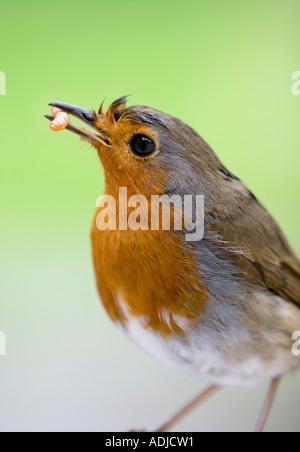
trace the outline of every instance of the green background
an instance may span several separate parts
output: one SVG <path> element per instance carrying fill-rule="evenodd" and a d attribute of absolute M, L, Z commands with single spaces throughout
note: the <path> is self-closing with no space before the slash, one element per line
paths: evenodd
<path fill-rule="evenodd" d="M 172 373 L 151 361 L 123 339 L 111 324 L 98 301 L 90 255 L 89 231 L 97 197 L 103 192 L 103 173 L 95 151 L 72 134 L 51 132 L 43 115 L 49 111 L 47 106 L 50 101 L 65 101 L 89 108 L 97 108 L 105 97 L 109 102 L 124 94 L 132 94 L 131 103 L 149 105 L 181 118 L 195 128 L 210 144 L 229 168 L 247 183 L 277 219 L 299 255 L 300 130 L 299 126 L 300 98 L 291 94 L 292 72 L 300 70 L 299 47 L 299 1 L 288 0 L 238 1 L 95 1 L 0 1 L 0 70 L 7 74 L 6 96 L 0 96 L 1 202 L 1 281 L 0 330 L 7 335 L 7 357 L 0 357 L 0 430 L 115 430 L 155 426 L 204 386 Z M 180 430 L 225 430 L 240 431 L 253 429 L 266 388 L 249 391 L 225 390 L 179 425 Z M 268 426 L 269 430 L 299 430 L 300 389 L 298 372 L 283 383 Z"/>

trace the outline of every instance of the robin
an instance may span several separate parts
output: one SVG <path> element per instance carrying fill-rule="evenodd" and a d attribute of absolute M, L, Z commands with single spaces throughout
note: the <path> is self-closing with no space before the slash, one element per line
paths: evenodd
<path fill-rule="evenodd" d="M 300 364 L 300 356 L 292 352 L 292 337 L 300 328 L 300 264 L 276 222 L 243 182 L 226 168 L 206 142 L 190 127 L 178 119 L 146 106 L 127 106 L 127 95 L 111 103 L 107 111 L 103 111 L 103 103 L 98 112 L 63 103 L 54 103 L 50 105 L 78 118 L 91 127 L 93 132 L 70 122 L 66 128 L 94 146 L 98 153 L 105 172 L 105 195 L 115 199 L 113 207 L 108 203 L 116 217 L 115 228 L 103 227 L 98 222 L 104 206 L 98 207 L 91 232 L 92 248 L 97 284 L 102 302 L 112 321 L 136 344 L 148 354 L 173 369 L 191 377 L 208 381 L 212 385 L 157 431 L 168 430 L 187 412 L 222 386 L 250 387 L 271 381 L 270 390 L 256 430 L 262 431 L 273 400 L 280 377 L 296 369 Z M 120 213 L 123 208 L 119 194 L 121 186 L 127 189 L 126 204 L 130 197 L 141 196 L 151 204 L 153 196 L 204 196 L 204 229 L 200 240 L 187 240 L 187 227 L 175 228 L 173 222 L 169 230 L 147 227 L 141 220 L 139 228 L 121 227 Z M 148 208 L 139 209 L 139 217 L 147 218 Z M 174 218 L 176 207 L 169 209 Z M 128 221 L 132 209 L 125 215 Z M 53 116 L 45 116 L 53 122 Z"/>

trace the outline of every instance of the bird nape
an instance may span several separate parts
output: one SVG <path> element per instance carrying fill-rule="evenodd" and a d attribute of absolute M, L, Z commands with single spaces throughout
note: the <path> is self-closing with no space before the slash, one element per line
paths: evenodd
<path fill-rule="evenodd" d="M 63 127 L 95 146 L 105 172 L 105 192 L 98 205 L 91 232 L 93 258 L 98 289 L 103 305 L 111 319 L 132 341 L 149 355 L 175 370 L 192 377 L 208 381 L 212 386 L 157 430 L 167 430 L 191 409 L 222 386 L 251 387 L 271 381 L 271 388 L 256 431 L 262 431 L 276 391 L 280 377 L 298 368 L 300 364 L 300 353 L 292 353 L 292 337 L 300 328 L 300 264 L 276 222 L 247 187 L 225 167 L 209 145 L 191 128 L 179 119 L 146 106 L 127 106 L 127 95 L 113 102 L 105 112 L 102 104 L 98 112 L 59 102 L 49 104 L 60 111 L 78 118 L 87 125 L 89 129 L 65 121 Z M 195 240 L 188 239 L 189 233 L 198 226 L 200 233 Z M 54 116 L 45 116 L 53 122 Z"/>

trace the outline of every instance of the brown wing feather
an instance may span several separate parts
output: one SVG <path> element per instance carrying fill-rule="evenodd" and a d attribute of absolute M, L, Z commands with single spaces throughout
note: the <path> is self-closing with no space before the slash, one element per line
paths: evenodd
<path fill-rule="evenodd" d="M 228 247 L 240 252 L 234 257 L 236 264 L 248 278 L 254 279 L 280 295 L 288 301 L 292 301 L 300 306 L 300 263 L 290 247 L 284 235 L 275 221 L 267 211 L 238 179 L 234 178 L 230 179 L 227 174 L 226 180 L 220 181 L 227 196 L 227 204 L 226 215 L 221 205 L 216 205 L 213 211 L 213 217 L 218 220 L 210 226 L 226 242 Z"/>

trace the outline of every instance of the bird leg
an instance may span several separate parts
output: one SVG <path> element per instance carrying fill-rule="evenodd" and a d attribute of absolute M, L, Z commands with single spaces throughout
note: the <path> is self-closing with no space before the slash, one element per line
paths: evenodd
<path fill-rule="evenodd" d="M 270 388 L 264 405 L 257 425 L 255 432 L 259 433 L 263 432 L 266 422 L 272 406 L 278 387 L 280 381 L 280 377 L 278 377 L 273 380 L 270 386 Z"/>
<path fill-rule="evenodd" d="M 187 415 L 200 404 L 204 402 L 218 390 L 222 388 L 216 385 L 212 385 L 181 409 L 166 422 L 158 428 L 155 432 L 164 432 L 169 430 L 182 419 Z"/>

